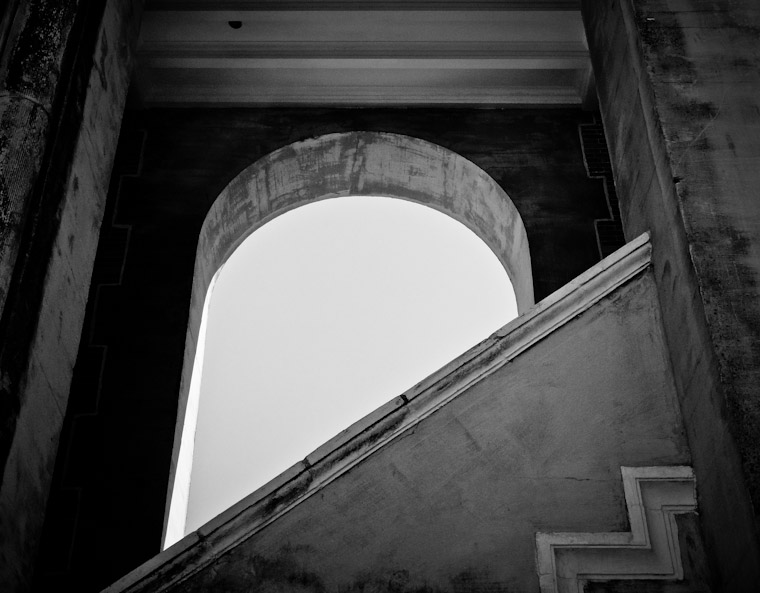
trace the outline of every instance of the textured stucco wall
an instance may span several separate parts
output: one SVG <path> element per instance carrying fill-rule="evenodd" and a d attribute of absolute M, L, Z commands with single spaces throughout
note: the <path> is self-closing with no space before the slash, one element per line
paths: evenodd
<path fill-rule="evenodd" d="M 625 227 L 630 236 L 649 229 L 652 236 L 654 266 L 681 403 L 694 458 L 708 552 L 717 570 L 723 591 L 755 591 L 760 581 L 760 548 L 758 544 L 758 511 L 760 504 L 760 402 L 757 389 L 760 370 L 760 202 L 756 197 L 760 181 L 760 56 L 757 39 L 760 31 L 760 6 L 753 0 L 730 2 L 647 0 L 588 0 L 583 9 Z"/>
<path fill-rule="evenodd" d="M 662 328 L 656 291 L 649 271 L 626 284 L 445 404 L 423 420 L 307 497 L 298 500 L 309 481 L 295 480 L 290 490 L 279 491 L 260 501 L 261 528 L 186 580 L 168 589 L 186 592 L 268 590 L 291 587 L 301 591 L 538 591 L 534 539 L 536 531 L 600 532 L 628 530 L 619 466 L 682 465 L 690 462 Z M 350 442 L 309 467 L 310 480 L 318 484 L 331 465 L 353 451 Z M 520 331 L 500 338 L 506 342 L 519 339 Z M 455 377 L 442 379 L 443 385 L 456 384 Z M 394 425 L 389 415 L 386 428 L 391 432 Z"/>

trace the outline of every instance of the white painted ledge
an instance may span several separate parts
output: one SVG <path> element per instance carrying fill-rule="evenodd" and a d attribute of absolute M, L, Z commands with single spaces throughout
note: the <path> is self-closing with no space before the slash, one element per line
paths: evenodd
<path fill-rule="evenodd" d="M 631 531 L 608 533 L 536 533 L 536 559 L 541 593 L 583 593 L 585 582 L 602 580 L 683 579 L 683 573 L 675 514 L 696 511 L 695 479 L 691 467 L 678 466 L 674 467 L 621 467 L 625 499 Z"/>

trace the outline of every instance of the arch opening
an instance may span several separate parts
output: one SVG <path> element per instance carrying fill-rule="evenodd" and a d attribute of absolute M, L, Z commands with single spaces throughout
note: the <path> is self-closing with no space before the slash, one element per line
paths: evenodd
<path fill-rule="evenodd" d="M 524 227 L 513 204 L 496 182 L 474 164 L 444 148 L 416 139 L 393 134 L 363 133 L 329 135 L 288 146 L 273 153 L 246 169 L 227 186 L 213 205 L 204 223 L 198 247 L 180 401 L 165 528 L 165 544 L 169 545 L 184 535 L 184 520 L 178 521 L 178 515 L 186 516 L 189 475 L 182 472 L 183 458 L 192 457 L 193 424 L 197 418 L 199 374 L 193 372 L 202 353 L 205 328 L 204 317 L 211 286 L 222 265 L 248 235 L 269 221 L 294 208 L 328 198 L 347 196 L 362 197 L 382 195 L 427 205 L 448 215 L 471 229 L 494 253 L 512 281 L 519 313 L 533 305 L 530 261 Z M 386 399 L 398 394 L 388 393 Z"/>

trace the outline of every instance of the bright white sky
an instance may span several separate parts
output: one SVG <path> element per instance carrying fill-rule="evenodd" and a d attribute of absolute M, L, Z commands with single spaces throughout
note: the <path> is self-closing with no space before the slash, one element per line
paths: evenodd
<path fill-rule="evenodd" d="M 352 423 L 403 392 L 516 317 L 514 295 L 507 276 L 496 257 L 476 235 L 455 220 L 428 207 L 388 198 L 351 197 L 326 200 L 285 213 L 255 232 L 232 255 L 217 278 L 210 306 L 186 532 L 192 531 L 293 464 Z"/>

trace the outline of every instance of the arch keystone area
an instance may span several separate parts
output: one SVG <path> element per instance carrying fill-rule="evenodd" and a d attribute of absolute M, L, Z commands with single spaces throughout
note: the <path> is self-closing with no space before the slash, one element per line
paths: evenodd
<path fill-rule="evenodd" d="M 172 499 L 186 500 L 189 488 L 189 475 L 178 479 L 193 452 L 189 444 L 180 451 L 180 443 L 192 443 L 199 392 L 198 380 L 192 377 L 203 338 L 202 322 L 206 297 L 215 276 L 229 256 L 254 231 L 272 219 L 292 209 L 324 199 L 347 196 L 380 196 L 408 200 L 439 210 L 465 225 L 487 244 L 505 268 L 515 292 L 518 313 L 524 313 L 534 304 L 533 283 L 527 235 L 521 217 L 508 195 L 482 168 L 448 149 L 414 137 L 378 132 L 352 132 L 326 135 L 291 144 L 275 151 L 246 168 L 226 186 L 212 206 L 203 224 L 198 243 L 187 333 L 165 523 L 165 535 L 172 517 L 187 511 L 173 508 Z"/>

